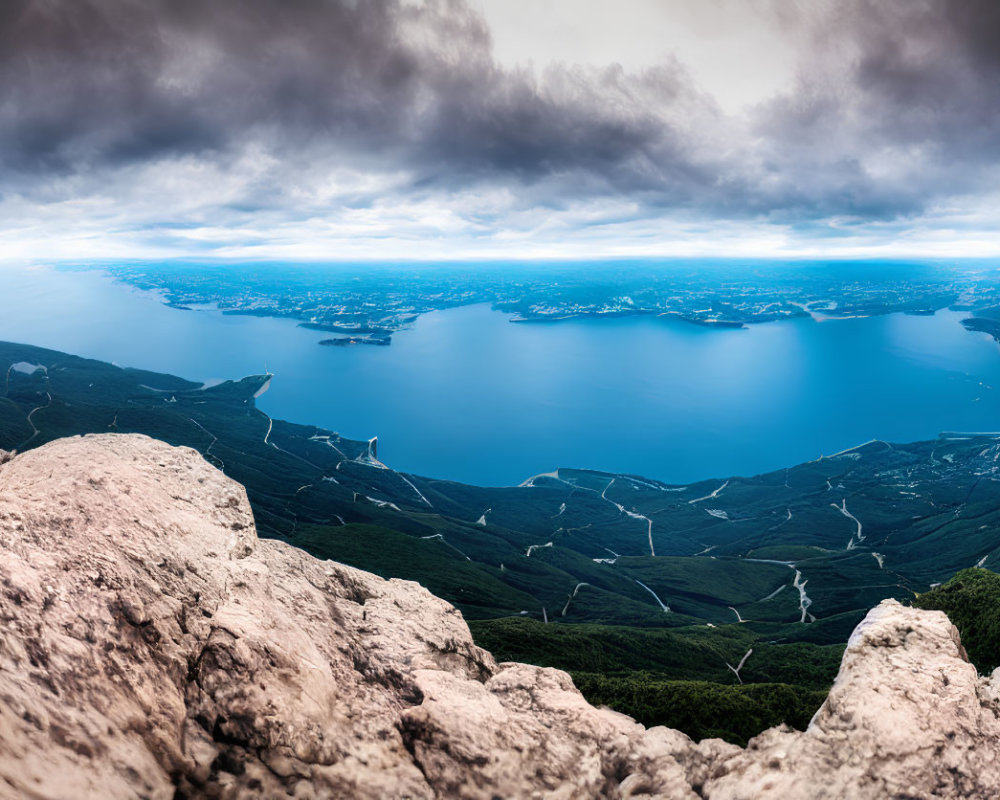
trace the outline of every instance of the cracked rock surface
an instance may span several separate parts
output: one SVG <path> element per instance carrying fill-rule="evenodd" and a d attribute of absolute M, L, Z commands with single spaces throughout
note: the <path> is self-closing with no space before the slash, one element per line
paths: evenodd
<path fill-rule="evenodd" d="M 714 739 L 697 744 L 669 728 L 646 729 L 622 714 L 589 706 L 563 671 L 496 662 L 474 643 L 459 612 L 414 583 L 381 578 L 306 554 L 280 541 L 258 540 L 245 491 L 194 452 L 136 435 L 101 435 L 56 441 L 0 464 L 0 798 L 336 797 L 341 798 L 761 798 L 1000 797 L 996 686 L 978 679 L 945 615 L 886 602 L 873 610 L 851 638 L 835 688 L 806 733 L 774 728 L 753 740 L 745 751 Z"/>

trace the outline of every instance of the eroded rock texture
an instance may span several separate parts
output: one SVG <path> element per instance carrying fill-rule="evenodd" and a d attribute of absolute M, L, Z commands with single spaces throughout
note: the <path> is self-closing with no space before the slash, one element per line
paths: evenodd
<path fill-rule="evenodd" d="M 623 715 L 589 706 L 562 671 L 501 663 L 474 645 L 460 613 L 418 586 L 315 559 L 283 543 L 257 539 L 245 492 L 193 452 L 139 436 L 107 435 L 61 440 L 0 465 L 0 798 L 344 797 L 589 798 L 993 797 L 1000 795 L 1000 772 L 994 762 L 1000 731 L 994 705 L 998 687 L 982 683 L 964 657 L 956 632 L 942 613 L 910 610 L 888 600 L 872 612 L 853 637 L 833 692 L 806 734 L 777 729 L 762 734 L 745 750 L 714 740 L 695 744 L 678 731 L 644 728 Z"/>

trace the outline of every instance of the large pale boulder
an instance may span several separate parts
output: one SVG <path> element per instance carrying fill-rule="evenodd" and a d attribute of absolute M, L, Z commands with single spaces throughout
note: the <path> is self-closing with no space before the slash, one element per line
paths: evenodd
<path fill-rule="evenodd" d="M 518 664 L 500 664 L 474 645 L 460 613 L 414 583 L 384 579 L 331 562 L 323 562 L 279 541 L 258 540 L 245 492 L 195 453 L 140 436 L 106 435 L 62 440 L 17 456 L 0 467 L 0 798 L 139 798 L 227 797 L 366 798 L 521 798 L 991 797 L 1000 795 L 1000 776 L 994 762 L 999 732 L 992 687 L 979 681 L 945 616 L 886 603 L 873 611 L 852 638 L 835 688 L 807 732 L 768 730 L 744 750 L 715 740 L 696 744 L 676 730 L 644 728 L 623 715 L 588 705 L 564 672 Z"/>
<path fill-rule="evenodd" d="M 1000 798 L 1000 724 L 986 684 L 967 660 L 956 630 L 943 612 L 915 610 L 888 599 L 870 612 L 852 634 L 833 688 L 805 733 L 773 728 L 752 740 L 747 750 L 725 761 L 725 773 L 712 781 L 706 796 L 714 800 L 762 798 Z"/>

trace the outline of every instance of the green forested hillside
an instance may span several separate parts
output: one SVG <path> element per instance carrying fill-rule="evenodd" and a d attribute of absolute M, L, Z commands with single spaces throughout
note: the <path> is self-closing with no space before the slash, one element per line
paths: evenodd
<path fill-rule="evenodd" d="M 982 675 L 988 675 L 1000 665 L 1000 575 L 982 568 L 971 568 L 958 573 L 947 582 L 916 598 L 912 604 L 919 608 L 940 610 L 945 612 L 960 632 L 962 641 L 970 660 Z"/>
<path fill-rule="evenodd" d="M 0 343 L 0 449 L 26 449 L 66 435 L 94 432 L 139 432 L 195 449 L 247 488 L 262 535 L 282 538 L 321 557 L 336 559 L 383 575 L 416 580 L 462 609 L 479 641 L 499 656 L 569 669 L 592 699 L 620 707 L 647 721 L 671 721 L 694 698 L 718 698 L 723 689 L 705 689 L 705 681 L 726 689 L 733 703 L 760 702 L 792 724 L 800 724 L 835 672 L 841 645 L 868 608 L 886 597 L 910 599 L 972 564 L 991 567 L 1000 549 L 1000 437 L 958 436 L 905 445 L 876 442 L 766 475 L 671 486 L 641 477 L 564 468 L 528 479 L 519 487 L 484 488 L 396 472 L 377 460 L 377 442 L 350 441 L 331 431 L 269 419 L 254 403 L 271 376 L 253 376 L 207 388 L 179 378 L 117 367 L 25 345 Z M 740 711 L 726 736 L 744 740 L 762 717 Z M 697 735 L 720 727 L 698 728 L 679 726 Z M 731 670 L 751 650 L 738 676 Z M 739 680 L 771 690 L 739 688 Z"/>

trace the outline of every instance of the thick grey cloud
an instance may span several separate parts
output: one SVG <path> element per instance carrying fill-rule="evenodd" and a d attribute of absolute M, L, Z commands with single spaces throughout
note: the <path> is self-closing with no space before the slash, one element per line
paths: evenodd
<path fill-rule="evenodd" d="M 861 217 L 920 212 L 945 198 L 988 190 L 995 185 L 1000 136 L 1000 6 L 990 0 L 847 0 L 798 10 L 784 6 L 779 8 L 790 35 L 802 37 L 805 56 L 794 88 L 757 109 L 753 125 L 763 141 L 759 152 L 771 173 L 782 176 L 789 208 L 797 205 L 807 215 L 852 213 Z"/>
<path fill-rule="evenodd" d="M 375 203 L 388 182 L 396 196 L 422 200 L 502 188 L 514 195 L 508 209 L 555 208 L 590 198 L 614 200 L 624 218 L 752 219 L 806 226 L 833 220 L 885 220 L 921 214 L 950 198 L 993 190 L 1000 139 L 1000 6 L 990 0 L 847 0 L 804 4 L 760 1 L 762 24 L 778 25 L 802 50 L 800 69 L 787 90 L 740 117 L 726 116 L 676 59 L 642 71 L 554 64 L 537 71 L 499 66 L 492 56 L 490 30 L 464 0 L 78 0 L 11 0 L 0 5 L 0 190 L 42 202 L 86 194 L 132 167 L 194 158 L 212 164 L 217 173 L 245 171 L 249 162 L 268 164 L 224 200 L 231 212 L 245 214 L 303 203 L 301 215 L 326 213 L 320 201 L 297 198 L 295 186 L 344 169 L 395 177 L 358 190 L 347 202 L 358 208 Z M 164 207 L 162 222 L 184 221 L 182 213 Z"/>
<path fill-rule="evenodd" d="M 266 0 L 204 2 L 183 0 L 33 0 L 14 21 L 5 20 L 0 48 L 4 149 L 8 165 L 30 169 L 65 168 L 108 161 L 149 158 L 166 154 L 225 148 L 234 138 L 258 135 L 264 130 L 280 131 L 292 146 L 311 136 L 352 142 L 364 137 L 374 149 L 396 139 L 392 131 L 403 130 L 425 67 L 399 39 L 402 12 L 396 3 L 368 2 L 356 4 L 300 0 L 294 3 Z"/>
<path fill-rule="evenodd" d="M 491 61 L 489 33 L 480 19 L 458 0 L 412 6 L 390 0 L 212 0 L 35 0 L 0 21 L 0 146 L 5 168 L 14 171 L 69 171 L 184 153 L 225 152 L 237 144 L 260 140 L 268 151 L 294 160 L 296 154 L 337 153 L 390 167 L 399 163 L 413 169 L 423 183 L 445 185 L 502 177 L 529 182 L 573 172 L 615 191 L 652 190 L 684 198 L 711 178 L 691 141 L 691 124 L 713 122 L 711 102 L 697 94 L 680 65 L 668 64 L 634 78 L 613 67 L 603 71 L 553 67 L 539 79 L 526 72 L 501 70 Z"/>

